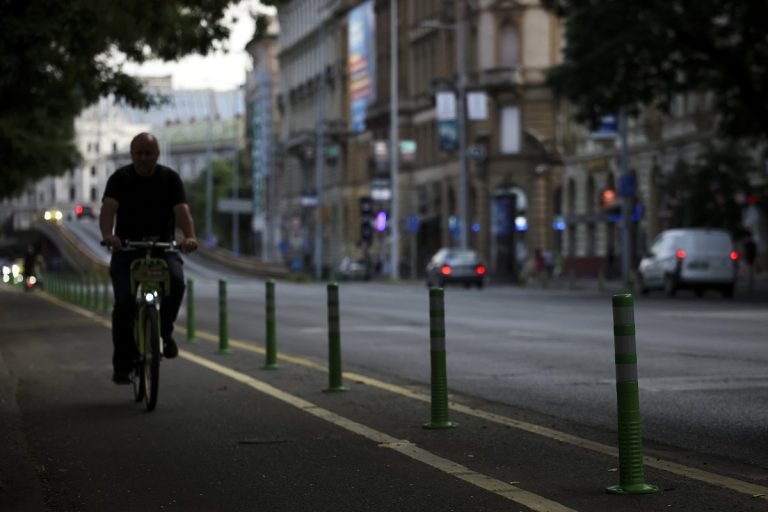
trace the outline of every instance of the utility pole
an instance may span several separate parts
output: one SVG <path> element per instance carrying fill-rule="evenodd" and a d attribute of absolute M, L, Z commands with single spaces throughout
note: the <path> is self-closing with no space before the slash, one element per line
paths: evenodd
<path fill-rule="evenodd" d="M 428 20 L 421 22 L 421 26 L 430 28 L 455 31 L 457 40 L 457 111 L 458 163 L 458 179 L 459 191 L 458 195 L 459 211 L 458 220 L 460 248 L 464 249 L 468 248 L 468 198 L 466 144 L 466 83 L 467 79 L 466 72 L 466 49 L 465 45 L 466 33 L 466 16 L 463 12 L 461 19 L 453 23 L 449 23 L 433 20 Z"/>
<path fill-rule="evenodd" d="M 456 22 L 458 54 L 458 80 L 457 89 L 458 125 L 459 191 L 459 236 L 460 246 L 463 250 L 468 248 L 468 229 L 469 223 L 467 201 L 468 203 L 466 143 L 466 58 L 465 38 L 466 26 L 465 17 L 463 13 L 461 19 Z"/>
<path fill-rule="evenodd" d="M 209 110 L 207 120 L 207 136 L 206 157 L 207 161 L 206 178 L 206 199 L 205 222 L 205 243 L 208 245 L 213 245 L 212 218 L 213 184 L 213 175 L 212 136 L 212 126 L 214 110 L 213 101 L 213 91 L 209 91 Z"/>
<path fill-rule="evenodd" d="M 629 163 L 627 138 L 628 136 L 628 123 L 625 109 L 622 107 L 619 114 L 620 154 L 620 170 L 619 189 L 621 197 L 621 206 L 622 260 L 621 258 L 622 281 L 626 287 L 630 286 L 629 279 L 631 250 L 630 235 L 631 230 L 630 225 L 632 212 L 630 210 L 631 202 L 631 198 L 627 191 L 622 189 L 626 184 L 627 178 L 629 175 Z"/>
<path fill-rule="evenodd" d="M 320 82 L 317 103 L 316 140 L 315 161 L 315 183 L 317 202 L 315 209 L 315 229 L 314 252 L 315 279 L 322 280 L 323 253 L 323 221 L 322 216 L 323 198 L 324 150 L 325 99 L 326 86 L 325 69 L 326 52 L 325 29 L 325 20 L 321 18 L 318 30 L 318 35 L 320 52 L 319 73 Z"/>
<path fill-rule="evenodd" d="M 398 183 L 399 143 L 398 111 L 399 107 L 398 66 L 398 0 L 390 0 L 390 52 L 391 56 L 390 77 L 390 176 L 391 197 L 390 218 L 390 248 L 391 278 L 394 280 L 399 278 L 399 263 L 400 249 L 399 218 L 398 208 L 399 204 Z"/>
<path fill-rule="evenodd" d="M 238 109 L 238 89 L 234 89 L 233 112 L 233 147 L 232 170 L 232 186 L 231 196 L 234 204 L 238 198 L 238 174 L 239 170 L 238 159 L 239 134 L 237 113 Z M 240 251 L 239 246 L 239 213 L 235 207 L 232 213 L 232 251 L 235 256 L 238 256 Z"/>

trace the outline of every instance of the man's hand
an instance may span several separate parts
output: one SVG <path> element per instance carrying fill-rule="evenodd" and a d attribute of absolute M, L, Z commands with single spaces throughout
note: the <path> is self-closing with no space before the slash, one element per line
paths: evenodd
<path fill-rule="evenodd" d="M 110 235 L 103 238 L 102 244 L 113 250 L 120 250 L 122 247 L 122 243 L 119 237 L 114 235 Z"/>
<path fill-rule="evenodd" d="M 198 248 L 198 243 L 195 238 L 189 237 L 191 238 L 186 238 L 181 242 L 180 247 L 182 253 L 188 253 L 192 252 Z"/>

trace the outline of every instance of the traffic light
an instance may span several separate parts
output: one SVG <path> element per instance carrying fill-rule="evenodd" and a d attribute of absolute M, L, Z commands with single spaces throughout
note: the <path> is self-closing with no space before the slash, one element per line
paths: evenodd
<path fill-rule="evenodd" d="M 366 243 L 370 243 L 373 233 L 373 229 L 369 221 L 361 221 L 360 232 L 360 237 L 362 242 Z"/>
<path fill-rule="evenodd" d="M 619 214 L 621 210 L 621 206 L 615 189 L 611 188 L 604 188 L 600 194 L 600 207 L 603 212 L 609 215 L 614 215 Z"/>
<path fill-rule="evenodd" d="M 373 234 L 373 229 L 372 225 L 373 217 L 373 200 L 369 197 L 360 197 L 360 235 L 361 243 L 370 244 Z"/>

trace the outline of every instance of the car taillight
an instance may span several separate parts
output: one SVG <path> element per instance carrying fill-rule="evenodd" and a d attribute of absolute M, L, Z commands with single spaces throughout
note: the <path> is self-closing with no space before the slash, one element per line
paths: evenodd
<path fill-rule="evenodd" d="M 83 215 L 84 211 L 84 207 L 80 204 L 78 204 L 77 206 L 76 204 L 75 211 L 76 215 L 80 216 Z"/>
<path fill-rule="evenodd" d="M 484 275 L 486 272 L 486 268 L 484 265 L 480 264 L 478 264 L 475 269 L 476 273 L 479 275 Z"/>
<path fill-rule="evenodd" d="M 739 259 L 739 253 L 736 251 L 732 251 L 730 254 L 730 259 L 735 262 L 736 261 Z"/>
<path fill-rule="evenodd" d="M 685 250 L 681 249 L 678 249 L 675 254 L 678 259 L 682 260 L 686 257 L 686 253 Z"/>
<path fill-rule="evenodd" d="M 440 270 L 442 275 L 450 275 L 452 272 L 452 268 L 448 265 L 443 265 Z"/>

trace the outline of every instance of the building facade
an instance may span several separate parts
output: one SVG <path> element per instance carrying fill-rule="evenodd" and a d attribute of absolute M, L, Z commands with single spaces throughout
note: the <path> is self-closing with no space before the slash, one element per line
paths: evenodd
<path fill-rule="evenodd" d="M 544 70 L 557 63 L 560 55 L 559 22 L 535 1 L 478 1 L 411 0 L 398 2 L 398 127 L 401 150 L 397 193 L 400 275 L 420 275 L 429 257 L 441 247 L 458 245 L 460 177 L 459 155 L 441 121 L 435 99 L 439 92 L 457 92 L 461 57 L 464 61 L 464 89 L 480 100 L 480 112 L 465 123 L 467 228 L 469 246 L 481 252 L 498 279 L 516 278 L 529 252 L 554 249 L 556 237 L 552 227 L 561 170 L 555 144 L 556 113 L 554 99 L 544 83 Z M 280 7 L 281 126 L 282 180 L 285 187 L 281 213 L 292 250 L 310 260 L 320 246 L 324 265 L 335 265 L 343 256 L 370 257 L 386 274 L 389 262 L 391 227 L 374 231 L 369 244 L 362 241 L 360 201 L 371 198 L 374 211 L 391 212 L 388 196 L 375 194 L 381 183 L 388 184 L 387 149 L 392 115 L 390 108 L 390 1 L 297 0 Z M 459 25 L 463 25 L 466 44 L 458 45 Z M 321 226 L 321 244 L 313 235 L 313 226 Z"/>
<path fill-rule="evenodd" d="M 252 227 L 256 244 L 256 254 L 266 261 L 279 261 L 282 242 L 280 219 L 277 214 L 280 194 L 277 181 L 278 152 L 280 117 L 277 106 L 280 89 L 280 82 L 277 49 L 277 20 L 273 18 L 268 21 L 265 33 L 256 35 L 245 47 L 252 59 L 252 69 L 246 76 L 245 92 L 246 112 L 246 141 L 249 170 L 253 193 L 253 204 Z"/>
<path fill-rule="evenodd" d="M 631 190 L 625 191 L 626 199 L 622 199 L 622 172 L 620 158 L 620 140 L 618 132 L 606 138 L 569 121 L 565 107 L 558 136 L 563 148 L 564 171 L 560 207 L 563 230 L 559 242 L 567 270 L 577 275 L 594 277 L 601 274 L 609 278 L 621 276 L 623 252 L 628 249 L 629 270 L 636 269 L 640 259 L 662 230 L 677 226 L 670 211 L 674 200 L 667 185 L 678 166 L 692 164 L 714 144 L 722 143 L 717 137 L 712 97 L 706 94 L 692 93 L 676 97 L 668 113 L 645 109 L 638 118 L 627 120 L 628 175 Z M 742 226 L 753 234 L 761 258 L 765 258 L 768 224 L 763 211 L 748 201 L 748 193 L 743 196 Z M 616 193 L 617 201 L 628 200 L 631 219 L 625 226 L 617 209 L 605 204 L 605 192 Z M 764 187 L 768 179 L 766 173 L 758 172 L 748 177 L 755 187 Z M 766 159 L 756 148 L 751 155 L 756 162 Z"/>

